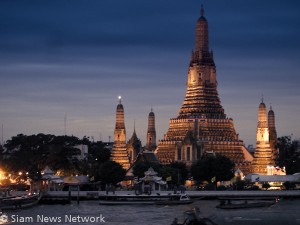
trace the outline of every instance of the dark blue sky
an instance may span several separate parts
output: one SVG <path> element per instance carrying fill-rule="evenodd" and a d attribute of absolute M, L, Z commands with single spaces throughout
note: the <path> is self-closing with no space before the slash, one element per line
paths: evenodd
<path fill-rule="evenodd" d="M 195 24 L 200 12 L 200 4 L 204 4 L 206 17 L 209 23 L 210 47 L 213 51 L 217 68 L 218 89 L 222 104 L 228 117 L 232 117 L 237 131 L 246 144 L 255 144 L 258 106 L 263 93 L 266 105 L 271 103 L 275 112 L 278 135 L 289 135 L 293 133 L 295 138 L 299 138 L 300 88 L 300 2 L 296 0 L 249 1 L 195 0 L 186 1 L 172 0 L 88 0 L 44 0 L 28 1 L 0 0 L 0 122 L 4 127 L 4 140 L 19 133 L 32 134 L 41 132 L 45 133 L 64 134 L 64 117 L 67 113 L 67 133 L 81 137 L 85 135 L 106 141 L 109 135 L 113 136 L 117 99 L 118 95 L 122 95 L 126 116 L 127 138 L 131 137 L 135 118 L 137 134 L 144 144 L 147 126 L 147 117 L 152 104 L 156 116 L 157 136 L 160 140 L 168 128 L 169 119 L 177 115 L 185 94 L 188 65 L 191 51 L 194 47 Z"/>

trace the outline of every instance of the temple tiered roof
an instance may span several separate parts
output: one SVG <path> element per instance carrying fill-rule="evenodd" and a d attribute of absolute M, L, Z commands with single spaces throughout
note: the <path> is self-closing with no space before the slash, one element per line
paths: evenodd
<path fill-rule="evenodd" d="M 188 72 L 186 95 L 177 117 L 170 119 L 170 125 L 168 130 L 163 139 L 159 143 L 156 152 L 159 159 L 162 163 L 169 163 L 175 161 L 183 161 L 190 165 L 192 161 L 199 159 L 206 151 L 212 151 L 218 154 L 224 155 L 228 157 L 237 164 L 242 165 L 247 165 L 242 170 L 247 173 L 249 172 L 249 163 L 252 159 L 252 157 L 245 148 L 243 142 L 239 138 L 234 127 L 233 120 L 227 117 L 221 104 L 217 89 L 216 70 L 212 52 L 209 48 L 208 29 L 208 23 L 204 15 L 204 10 L 202 6 L 201 11 L 201 15 L 196 24 L 196 43 L 195 48 L 192 52 Z M 188 134 L 192 133 L 192 137 Z"/>

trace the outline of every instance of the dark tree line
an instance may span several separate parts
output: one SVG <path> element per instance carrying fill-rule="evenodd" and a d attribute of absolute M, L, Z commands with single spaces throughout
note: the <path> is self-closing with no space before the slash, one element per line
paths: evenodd
<path fill-rule="evenodd" d="M 172 163 L 168 165 L 164 165 L 156 163 L 142 162 L 135 164 L 133 168 L 133 173 L 136 177 L 141 178 L 145 176 L 144 173 L 151 167 L 159 174 L 157 175 L 161 177 L 165 180 L 170 180 L 169 184 L 175 185 L 179 184 L 183 184 L 186 182 L 184 181 L 188 179 L 189 172 L 187 167 L 185 163 L 177 162 Z"/>
<path fill-rule="evenodd" d="M 32 179 L 39 179 L 41 176 L 41 171 L 47 166 L 56 171 L 61 171 L 63 175 L 73 175 L 78 174 L 89 175 L 95 181 L 102 181 L 109 183 L 115 184 L 124 178 L 125 172 L 120 165 L 109 161 L 110 155 L 110 150 L 105 148 L 103 142 L 92 142 L 86 137 L 80 139 L 73 136 L 58 136 L 47 134 L 28 135 L 20 134 L 7 141 L 5 145 L 0 147 L 0 153 L 1 167 L 6 171 L 13 174 L 18 174 L 19 171 L 28 172 L 26 175 Z M 184 181 L 191 177 L 198 181 L 202 182 L 207 181 L 208 183 L 229 180 L 233 177 L 234 167 L 234 163 L 224 156 L 218 155 L 214 157 L 210 156 L 204 156 L 193 164 L 189 170 L 184 163 L 175 162 L 168 165 L 164 165 L 144 162 L 136 164 L 133 168 L 133 172 L 136 177 L 144 177 L 144 172 L 151 167 L 164 179 L 168 179 L 170 184 L 184 184 Z M 277 148 L 279 149 L 279 154 L 277 160 L 277 165 L 286 167 L 287 174 L 292 174 L 300 171 L 300 159 L 299 142 L 292 139 L 288 136 L 278 138 Z M 81 145 L 81 144 L 89 146 L 89 155 L 81 161 L 78 157 L 81 151 L 75 146 Z"/>
<path fill-rule="evenodd" d="M 133 168 L 133 173 L 136 177 L 140 178 L 144 177 L 144 172 L 148 170 L 151 166 L 164 180 L 169 180 L 168 183 L 174 186 L 179 185 L 185 184 L 185 182 L 189 177 L 193 177 L 193 179 L 199 183 L 206 182 L 211 183 L 215 183 L 219 181 L 224 181 L 231 180 L 234 176 L 234 163 L 228 158 L 224 156 L 219 155 L 215 156 L 204 156 L 199 160 L 192 164 L 191 168 L 188 168 L 185 163 L 177 162 L 172 163 L 168 165 L 164 165 L 145 162 L 137 163 Z"/>
<path fill-rule="evenodd" d="M 105 148 L 104 144 L 101 142 L 92 142 L 86 137 L 80 139 L 74 136 L 58 136 L 47 134 L 41 134 L 26 136 L 28 135 L 20 134 L 5 142 L 7 143 L 1 149 L 1 166 L 7 171 L 12 174 L 18 174 L 20 171 L 27 172 L 26 176 L 32 179 L 38 179 L 42 170 L 44 170 L 46 166 L 50 167 L 53 171 L 60 171 L 62 175 L 68 176 L 69 175 L 81 174 L 93 176 L 98 176 L 100 166 L 110 159 L 110 150 Z M 79 158 L 81 151 L 76 147 L 82 144 L 87 145 L 89 149 L 89 153 L 87 157 L 83 159 Z"/>
<path fill-rule="evenodd" d="M 288 174 L 293 174 L 299 172 L 300 172 L 300 150 L 299 141 L 293 140 L 292 140 L 291 136 L 282 136 L 284 137 L 279 137 L 277 140 L 277 147 L 279 150 L 279 154 L 277 159 L 277 163 L 280 167 L 284 167 L 285 166 L 287 175 Z"/>
<path fill-rule="evenodd" d="M 205 156 L 203 157 L 199 160 L 194 163 L 191 168 L 191 174 L 195 180 L 203 182 L 205 181 L 209 183 L 215 183 L 219 181 L 226 181 L 231 180 L 234 176 L 234 163 L 228 158 L 224 156 L 220 155 L 215 155 L 217 156 Z"/>

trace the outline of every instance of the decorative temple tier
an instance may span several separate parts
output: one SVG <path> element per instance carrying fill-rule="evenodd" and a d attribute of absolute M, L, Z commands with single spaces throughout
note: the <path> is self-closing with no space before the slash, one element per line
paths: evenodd
<path fill-rule="evenodd" d="M 113 150 L 111 154 L 111 160 L 117 162 L 123 166 L 123 168 L 128 169 L 130 166 L 128 152 L 126 146 L 122 145 L 118 145 L 117 143 L 114 143 Z"/>
<path fill-rule="evenodd" d="M 212 51 L 209 51 L 208 24 L 204 15 L 204 11 L 202 6 L 200 18 L 197 20 L 196 31 L 196 41 L 195 50 L 192 52 L 188 72 L 186 96 L 178 114 L 177 118 L 170 119 L 170 123 L 169 128 L 163 139 L 159 141 L 158 147 L 155 151 L 160 161 L 165 164 L 175 161 L 181 161 L 190 165 L 193 161 L 198 159 L 204 154 L 221 154 L 230 158 L 246 174 L 250 172 L 250 163 L 253 158 L 245 148 L 243 142 L 239 138 L 234 127 L 233 120 L 228 118 L 225 113 L 220 101 L 217 89 L 216 69 Z"/>

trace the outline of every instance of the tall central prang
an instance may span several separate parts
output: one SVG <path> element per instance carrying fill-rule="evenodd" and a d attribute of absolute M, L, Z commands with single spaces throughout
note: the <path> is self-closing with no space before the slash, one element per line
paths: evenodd
<path fill-rule="evenodd" d="M 216 68 L 213 57 L 213 53 L 209 48 L 208 22 L 204 16 L 204 10 L 202 5 L 201 14 L 196 25 L 196 39 L 195 48 L 192 52 L 188 72 L 186 95 L 184 101 L 177 117 L 170 119 L 170 126 L 162 141 L 160 141 L 156 150 L 157 155 L 160 161 L 165 164 L 180 160 L 190 166 L 192 162 L 198 159 L 204 154 L 220 154 L 228 157 L 241 169 L 246 173 L 250 172 L 250 163 L 253 158 L 245 148 L 242 140 L 239 140 L 238 134 L 236 133 L 232 119 L 227 117 L 221 104 L 217 89 Z"/>
<path fill-rule="evenodd" d="M 204 11 L 203 6 L 201 10 L 201 15 L 197 22 L 196 29 L 196 38 L 195 49 L 192 53 L 188 72 L 188 76 L 186 96 L 182 106 L 180 110 L 178 118 L 184 118 L 205 116 L 207 118 L 211 118 L 224 119 L 226 116 L 220 102 L 217 91 L 216 70 L 212 51 L 209 51 L 208 24 L 206 19 L 204 16 Z"/>

